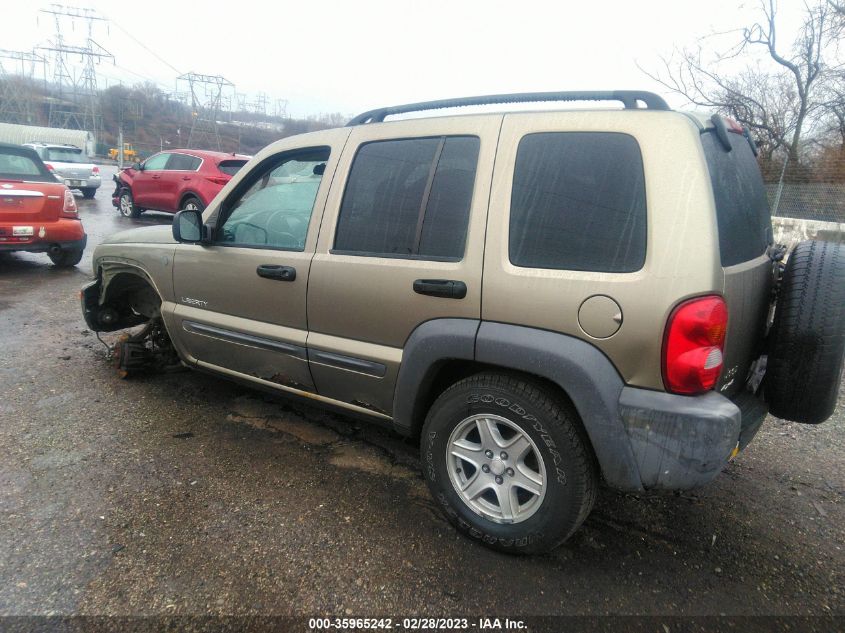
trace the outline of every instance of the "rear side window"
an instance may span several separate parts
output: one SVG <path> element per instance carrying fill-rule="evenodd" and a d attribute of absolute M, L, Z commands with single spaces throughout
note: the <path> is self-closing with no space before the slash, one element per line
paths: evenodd
<path fill-rule="evenodd" d="M 246 164 L 247 160 L 223 160 L 218 165 L 218 169 L 223 173 L 228 175 L 233 176 L 239 171 L 242 166 Z"/>
<path fill-rule="evenodd" d="M 436 137 L 373 142 L 362 145 L 355 157 L 342 203 L 334 247 L 336 251 L 375 255 L 459 259 L 463 256 L 480 142 L 477 137 Z"/>
<path fill-rule="evenodd" d="M 751 260 L 763 254 L 772 240 L 771 217 L 761 173 L 752 151 L 746 139 L 739 134 L 727 133 L 733 149 L 727 153 L 712 130 L 700 135 L 710 175 L 716 209 L 722 267 L 727 267 Z"/>
<path fill-rule="evenodd" d="M 526 135 L 520 142 L 516 161 L 511 204 L 509 243 L 510 262 L 521 267 L 606 272 L 633 272 L 643 267 L 646 250 L 646 200 L 641 152 L 635 139 L 627 134 L 598 132 L 557 132 Z"/>
<path fill-rule="evenodd" d="M 172 154 L 167 162 L 166 167 L 167 170 L 180 171 L 193 171 L 197 170 L 202 162 L 200 158 L 183 154 Z"/>

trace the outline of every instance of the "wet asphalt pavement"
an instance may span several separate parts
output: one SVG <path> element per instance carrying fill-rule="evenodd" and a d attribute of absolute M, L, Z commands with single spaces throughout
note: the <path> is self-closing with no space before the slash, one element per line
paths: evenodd
<path fill-rule="evenodd" d="M 77 199 L 89 239 L 87 254 L 76 270 L 55 270 L 45 255 L 0 254 L 0 447 L 0 614 L 188 614 L 371 615 L 712 614 L 845 614 L 845 410 L 840 406 L 833 419 L 816 428 L 769 419 L 751 446 L 708 488 L 682 494 L 626 495 L 603 490 L 591 516 L 571 540 L 547 556 L 517 558 L 494 553 L 457 535 L 438 513 L 420 476 L 416 445 L 354 419 L 264 395 L 214 377 L 188 371 L 121 381 L 106 359 L 104 346 L 84 327 L 76 291 L 90 277 L 93 248 L 108 234 L 134 226 L 169 223 L 171 216 L 148 213 L 137 220 L 122 219 L 110 203 L 111 184 L 105 184 L 93 201 Z"/>

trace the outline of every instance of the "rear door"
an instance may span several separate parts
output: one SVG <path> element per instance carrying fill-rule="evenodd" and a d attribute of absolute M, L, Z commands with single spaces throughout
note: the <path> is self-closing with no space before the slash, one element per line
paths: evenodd
<path fill-rule="evenodd" d="M 772 263 L 767 254 L 767 248 L 772 242 L 771 218 L 761 173 L 748 141 L 742 135 L 728 132 L 727 136 L 731 146 L 730 152 L 720 143 L 714 128 L 709 128 L 700 136 L 710 175 L 719 234 L 720 256 L 724 274 L 724 297 L 727 303 L 729 316 L 725 347 L 724 369 L 716 389 L 727 395 L 732 395 L 744 386 L 751 362 L 762 352 L 760 346 L 764 335 L 772 282 Z"/>
<path fill-rule="evenodd" d="M 398 122 L 354 127 L 330 195 L 311 274 L 308 293 L 309 336 L 308 347 L 311 369 L 319 394 L 389 416 L 392 412 L 394 386 L 406 340 L 418 325 L 437 318 L 480 319 L 483 245 L 491 175 L 501 115 L 480 117 Z M 466 290 L 451 297 L 441 296 L 450 283 Z"/>
<path fill-rule="evenodd" d="M 197 365 L 266 386 L 297 393 L 315 391 L 307 360 L 306 291 L 322 213 L 348 128 L 309 134 L 306 142 L 295 137 L 259 157 L 257 163 L 222 200 L 217 198 L 204 213 L 205 221 L 215 225 L 214 243 L 206 245 L 180 244 L 176 249 L 173 280 L 177 306 L 168 327 L 179 350 Z"/>
<path fill-rule="evenodd" d="M 187 191 L 192 190 L 196 187 L 197 170 L 202 163 L 202 159 L 187 154 L 177 153 L 172 153 L 161 175 L 159 186 L 162 197 L 160 210 L 174 212 L 179 210 L 182 194 Z"/>
<path fill-rule="evenodd" d="M 170 153 L 159 153 L 144 161 L 142 170 L 137 170 L 134 175 L 131 187 L 135 204 L 144 209 L 162 209 L 163 199 L 161 188 L 163 174 L 171 155 Z"/>

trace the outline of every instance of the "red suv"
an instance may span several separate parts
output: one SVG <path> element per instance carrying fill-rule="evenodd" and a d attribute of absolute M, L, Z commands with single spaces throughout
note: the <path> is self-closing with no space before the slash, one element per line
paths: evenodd
<path fill-rule="evenodd" d="M 115 176 L 116 188 L 113 194 L 113 203 L 124 217 L 138 217 L 144 210 L 154 210 L 174 213 L 183 209 L 203 210 L 238 170 L 249 160 L 249 156 L 221 152 L 179 149 L 157 153 L 141 163 L 136 163 Z"/>
<path fill-rule="evenodd" d="M 80 262 L 87 240 L 72 192 L 54 177 L 33 149 L 16 145 L 0 143 L 0 252 L 17 251 L 46 252 L 56 267 L 72 267 Z"/>

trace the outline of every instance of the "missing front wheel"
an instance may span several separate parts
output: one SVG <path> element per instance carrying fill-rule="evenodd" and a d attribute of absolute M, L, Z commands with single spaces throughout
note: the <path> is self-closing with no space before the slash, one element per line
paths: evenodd
<path fill-rule="evenodd" d="M 158 373 L 176 371 L 182 368 L 178 355 L 160 318 L 152 320 L 136 333 L 121 335 L 111 349 L 113 362 L 121 378 L 126 378 L 132 375 L 141 373 L 154 372 Z"/>

